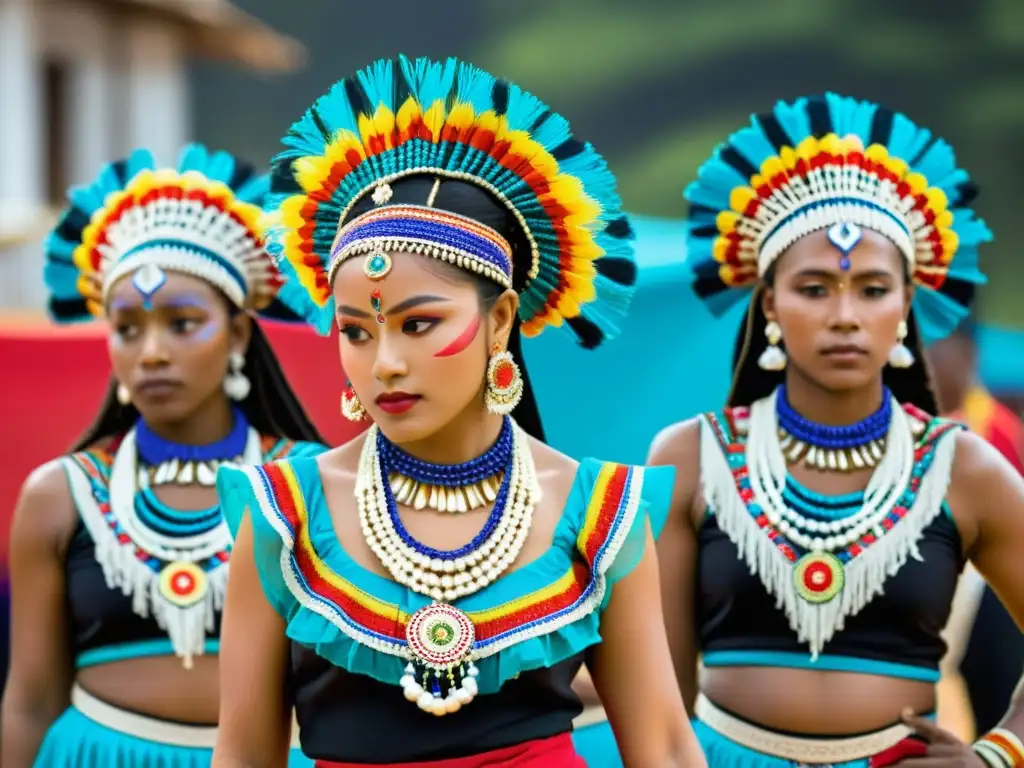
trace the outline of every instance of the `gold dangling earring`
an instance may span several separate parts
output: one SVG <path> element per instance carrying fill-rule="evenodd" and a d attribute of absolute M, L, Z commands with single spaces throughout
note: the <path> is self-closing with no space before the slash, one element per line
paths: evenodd
<path fill-rule="evenodd" d="M 911 351 L 904 343 L 909 331 L 906 321 L 901 320 L 897 329 L 897 342 L 891 349 L 888 358 L 888 362 L 891 367 L 903 369 L 911 367 L 915 361 L 915 357 Z"/>
<path fill-rule="evenodd" d="M 349 381 L 347 381 L 341 396 L 341 413 L 347 419 L 354 422 L 358 422 L 366 417 L 366 412 L 358 398 L 353 387 Z"/>
<path fill-rule="evenodd" d="M 119 404 L 123 406 L 128 406 L 131 402 L 131 395 L 130 391 L 123 383 L 119 383 L 116 390 L 116 398 Z"/>
<path fill-rule="evenodd" d="M 763 351 L 758 360 L 758 364 L 761 369 L 769 371 L 781 371 L 785 369 L 788 360 L 786 355 L 779 345 L 782 338 L 781 326 L 773 319 L 767 322 L 764 332 L 769 346 Z"/>
<path fill-rule="evenodd" d="M 485 403 L 489 412 L 496 415 L 506 415 L 512 412 L 521 399 L 523 392 L 523 381 L 520 370 L 513 357 L 508 351 L 502 350 L 496 344 L 490 358 L 486 375 Z"/>

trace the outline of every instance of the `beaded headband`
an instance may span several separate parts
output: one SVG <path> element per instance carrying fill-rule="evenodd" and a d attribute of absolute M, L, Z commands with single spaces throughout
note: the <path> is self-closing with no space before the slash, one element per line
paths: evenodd
<path fill-rule="evenodd" d="M 339 231 L 328 266 L 327 279 L 331 283 L 337 270 L 344 261 L 355 255 L 369 254 L 364 266 L 365 274 L 374 279 L 381 279 L 390 270 L 391 260 L 388 252 L 402 251 L 427 255 L 487 277 L 505 288 L 512 287 L 512 249 L 508 242 L 495 230 L 467 217 L 429 207 L 409 205 L 395 205 L 365 212 L 347 224 Z"/>
<path fill-rule="evenodd" d="M 281 298 L 283 278 L 265 249 L 260 227 L 261 205 L 269 186 L 267 178 L 225 152 L 212 153 L 198 144 L 184 148 L 176 169 L 158 168 L 150 151 L 139 149 L 126 159 L 107 165 L 90 185 L 69 190 L 69 206 L 47 239 L 45 279 L 51 292 L 50 313 L 59 321 L 75 321 L 103 315 L 110 290 L 118 280 L 130 274 L 138 291 L 149 299 L 165 281 L 164 270 L 188 274 L 202 279 L 219 289 L 239 309 L 265 310 L 277 317 L 293 314 L 287 309 L 271 309 L 272 302 Z M 296 291 L 283 292 L 301 304 L 302 294 Z"/>
<path fill-rule="evenodd" d="M 841 268 L 849 268 L 849 255 L 860 239 L 860 227 L 874 230 L 892 241 L 906 260 L 911 278 L 922 290 L 915 292 L 915 316 L 926 342 L 948 335 L 968 313 L 969 290 L 964 290 L 962 283 L 977 284 L 986 280 L 978 268 L 978 245 L 992 239 L 990 231 L 968 206 L 977 194 L 966 173 L 957 167 L 951 146 L 901 115 L 877 105 L 831 94 L 778 104 L 772 112 L 752 117 L 751 125 L 732 135 L 698 171 L 698 178 L 684 193 L 690 205 L 687 227 L 687 256 L 695 262 L 697 292 L 718 315 L 758 281 L 793 242 L 815 231 L 828 230 L 828 239 L 842 253 Z"/>
<path fill-rule="evenodd" d="M 523 335 L 535 336 L 548 326 L 568 326 L 584 346 L 593 347 L 615 332 L 617 319 L 626 312 L 636 276 L 632 247 L 633 231 L 621 208 L 612 174 L 592 146 L 571 134 L 567 121 L 521 88 L 453 58 L 442 62 L 402 57 L 378 62 L 336 85 L 310 108 L 282 140 L 286 147 L 273 161 L 267 223 L 268 246 L 285 274 L 292 275 L 308 292 L 312 307 L 306 319 L 323 333 L 328 332 L 334 314 L 330 279 L 338 264 L 337 231 L 359 199 L 372 191 L 379 206 L 387 202 L 387 185 L 405 177 L 421 176 L 462 181 L 486 190 L 512 213 L 529 243 L 530 253 L 514 254 L 522 259 L 519 313 Z M 437 250 L 440 258 L 487 269 L 492 279 L 510 278 L 512 272 L 483 253 L 499 254 L 476 240 L 470 249 L 462 222 L 455 227 L 436 228 L 429 237 L 414 236 L 414 245 Z M 390 224 L 388 241 L 406 241 L 404 224 Z M 420 233 L 425 222 L 416 220 L 415 226 Z M 363 221 L 362 215 L 345 227 L 353 226 Z"/>

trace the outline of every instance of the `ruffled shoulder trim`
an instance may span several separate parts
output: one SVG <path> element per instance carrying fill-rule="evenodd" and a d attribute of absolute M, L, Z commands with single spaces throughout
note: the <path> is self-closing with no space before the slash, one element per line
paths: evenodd
<path fill-rule="evenodd" d="M 663 522 L 672 488 L 673 468 L 651 469 L 586 460 L 581 466 L 550 551 L 472 596 L 455 602 L 475 626 L 474 657 L 480 670 L 480 691 L 495 691 L 506 680 L 524 671 L 550 666 L 600 642 L 599 621 L 612 585 L 633 569 L 643 554 L 649 515 Z M 222 468 L 217 479 L 224 513 L 234 531 L 246 506 L 251 510 L 256 546 L 257 565 L 268 598 L 287 622 L 287 635 L 342 668 L 397 685 L 402 674 L 407 644 L 405 630 L 412 613 L 431 601 L 356 565 L 338 546 L 322 495 L 316 463 L 312 458 L 274 462 L 260 467 Z"/>

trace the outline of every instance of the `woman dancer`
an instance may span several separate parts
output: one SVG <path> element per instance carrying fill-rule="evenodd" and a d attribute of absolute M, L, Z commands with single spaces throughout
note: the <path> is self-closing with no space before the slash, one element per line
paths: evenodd
<path fill-rule="evenodd" d="M 659 541 L 663 592 L 678 679 L 698 718 L 695 728 L 711 766 L 753 768 L 814 764 L 876 766 L 927 753 L 926 765 L 1022 765 L 1024 722 L 1018 709 L 971 748 L 929 723 L 944 645 L 940 636 L 965 558 L 972 560 L 1020 622 L 1024 615 L 1024 483 L 1007 461 L 977 436 L 933 415 L 936 411 L 918 341 L 942 337 L 961 321 L 978 272 L 978 246 L 991 235 L 968 207 L 975 192 L 946 143 L 886 108 L 830 94 L 780 105 L 731 137 L 704 166 L 686 195 L 690 203 L 687 256 L 697 262 L 696 288 L 716 312 L 754 289 L 737 349 L 728 408 L 670 428 L 655 442 L 650 461 L 674 464 L 678 470 L 673 512 Z M 696 697 L 696 653 L 700 652 L 704 670 Z"/>
<path fill-rule="evenodd" d="M 279 301 L 289 292 L 266 252 L 257 225 L 269 181 L 229 155 L 193 145 L 184 150 L 177 170 L 158 168 L 144 149 L 106 167 L 92 185 L 70 192 L 70 205 L 46 244 L 46 280 L 52 292 L 51 311 L 63 323 L 102 314 L 109 322 L 113 380 L 100 414 L 70 455 L 40 467 L 26 482 L 15 514 L 11 542 L 13 606 L 12 663 L 3 703 L 2 764 L 7 768 L 91 768 L 98 766 L 197 768 L 210 765 L 218 712 L 218 638 L 231 544 L 213 489 L 217 466 L 318 453 L 322 442 L 291 390 L 252 312 L 289 316 Z"/>
<path fill-rule="evenodd" d="M 665 673 L 671 660 L 664 637 L 651 532 L 667 509 L 672 471 L 568 459 L 545 445 L 519 351 L 519 331 L 533 336 L 548 326 L 568 326 L 585 346 L 597 346 L 624 305 L 634 278 L 629 226 L 620 212 L 612 175 L 591 147 L 571 134 L 565 120 L 525 92 L 465 63 L 402 59 L 381 62 L 338 84 L 290 129 L 273 171 L 271 244 L 320 308 L 309 317 L 322 330 L 337 321 L 342 364 L 352 381 L 343 398 L 346 412 L 375 421 L 365 437 L 318 457 L 221 472 L 217 484 L 227 516 L 240 528 L 225 620 L 225 643 L 232 661 L 222 668 L 221 730 L 214 761 L 220 767 L 273 765 L 287 743 L 287 702 L 295 701 L 304 752 L 321 768 L 369 764 L 433 766 L 579 766 L 569 733 L 582 705 L 570 685 L 586 656 L 629 767 L 703 764 L 676 687 Z"/>

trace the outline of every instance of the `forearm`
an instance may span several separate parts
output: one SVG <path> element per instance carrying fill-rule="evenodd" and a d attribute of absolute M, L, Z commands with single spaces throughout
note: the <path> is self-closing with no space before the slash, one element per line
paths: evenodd
<path fill-rule="evenodd" d="M 1019 768 L 1024 765 L 1024 678 L 1022 678 L 1017 687 L 1012 698 L 1010 707 L 999 725 L 987 734 L 982 734 L 980 738 L 974 745 L 975 752 L 992 768 Z"/>
<path fill-rule="evenodd" d="M 51 717 L 36 716 L 9 706 L 4 706 L 2 713 L 2 730 L 0 730 L 0 764 L 5 768 L 32 768 L 45 735 L 53 720 Z"/>

